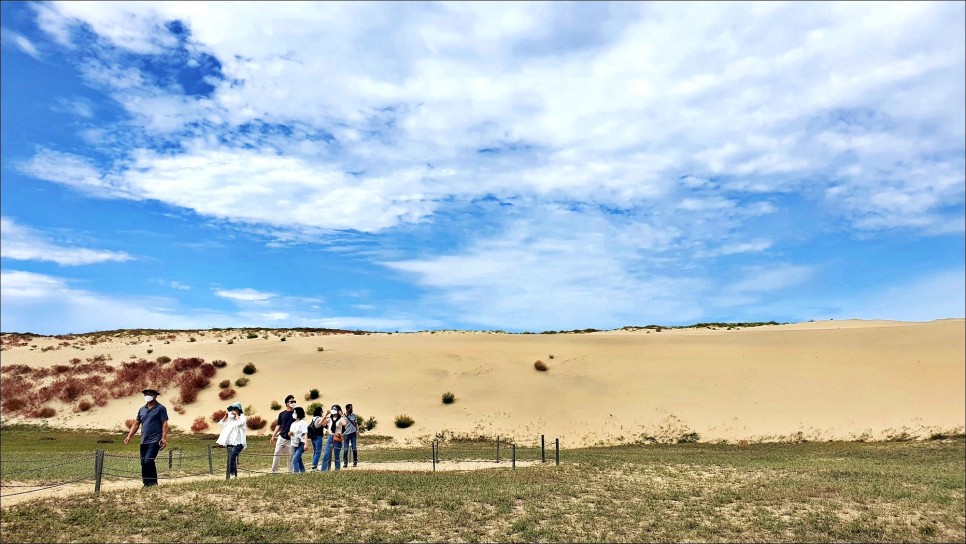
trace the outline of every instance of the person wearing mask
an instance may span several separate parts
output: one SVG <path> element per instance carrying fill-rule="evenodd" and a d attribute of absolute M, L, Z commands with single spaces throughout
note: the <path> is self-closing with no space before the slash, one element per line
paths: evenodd
<path fill-rule="evenodd" d="M 313 447 L 313 452 L 311 470 L 315 471 L 319 470 L 318 464 L 321 457 L 325 441 L 324 432 L 326 427 L 325 418 L 323 416 L 323 409 L 318 405 L 313 412 L 313 418 L 308 425 L 315 427 L 315 436 L 311 439 Z"/>
<path fill-rule="evenodd" d="M 357 450 L 358 424 L 358 418 L 353 409 L 353 405 L 350 403 L 345 406 L 344 423 L 343 461 L 342 461 L 343 467 L 349 467 L 348 460 L 350 451 L 351 450 L 353 461 L 352 467 L 356 467 L 358 462 Z"/>
<path fill-rule="evenodd" d="M 342 408 L 338 405 L 333 405 L 329 413 L 325 419 L 326 426 L 330 433 L 327 439 L 322 462 L 322 471 L 328 471 L 330 463 L 333 457 L 336 471 L 340 470 L 340 455 L 343 442 L 344 424 L 342 421 Z"/>
<path fill-rule="evenodd" d="M 302 458 L 306 445 L 307 423 L 305 420 L 305 410 L 301 407 L 296 407 L 294 410 L 295 421 L 291 424 L 289 435 L 291 441 L 292 453 L 292 471 L 298 474 L 305 473 L 305 467 Z"/>
<path fill-rule="evenodd" d="M 291 471 L 292 468 L 291 463 L 291 455 L 292 453 L 289 435 L 291 425 L 294 421 L 294 412 L 297 402 L 292 394 L 285 397 L 285 405 L 284 410 L 279 413 L 277 424 L 273 433 L 270 438 L 270 442 L 276 442 L 271 472 L 277 473 L 282 453 L 285 453 Z"/>
<path fill-rule="evenodd" d="M 222 428 L 221 433 L 216 443 L 226 448 L 228 455 L 228 474 L 234 479 L 238 478 L 237 466 L 238 458 L 242 450 L 247 447 L 246 430 L 247 420 L 240 401 L 228 406 L 226 414 L 219 423 Z"/>
<path fill-rule="evenodd" d="M 160 451 L 167 446 L 168 418 L 166 408 L 156 401 L 160 394 L 156 389 L 144 389 L 142 393 L 146 404 L 139 409 L 136 419 L 123 442 L 126 446 L 139 428 L 143 426 L 140 443 L 140 458 L 143 488 L 158 486 L 157 470 L 155 460 Z"/>

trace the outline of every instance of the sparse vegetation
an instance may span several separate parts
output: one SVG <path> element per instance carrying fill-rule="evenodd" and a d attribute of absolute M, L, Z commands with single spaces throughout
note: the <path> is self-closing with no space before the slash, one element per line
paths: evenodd
<path fill-rule="evenodd" d="M 245 377 L 241 377 L 237 379 L 234 382 L 237 387 L 244 387 L 249 383 L 250 379 Z"/>
<path fill-rule="evenodd" d="M 306 401 L 318 399 L 320 395 L 319 391 L 320 390 L 312 388 L 304 397 Z"/>
<path fill-rule="evenodd" d="M 452 404 L 455 400 L 455 396 L 456 395 L 451 392 L 447 392 L 442 395 L 442 403 L 445 404 Z"/>
<path fill-rule="evenodd" d="M 212 361 L 212 365 L 216 367 L 217 368 L 224 368 L 227 364 L 227 362 L 219 359 L 217 360 Z"/>
<path fill-rule="evenodd" d="M 216 423 L 221 421 L 227 414 L 226 410 L 219 409 L 212 413 L 211 418 L 212 422 Z"/>
<path fill-rule="evenodd" d="M 403 414 L 396 416 L 394 421 L 396 427 L 402 429 L 412 426 L 415 422 L 410 416 Z"/>
<path fill-rule="evenodd" d="M 222 400 L 227 400 L 233 398 L 236 394 L 236 390 L 232 388 L 227 388 L 220 391 L 218 396 Z"/>
<path fill-rule="evenodd" d="M 250 362 L 245 365 L 243 369 L 243 373 L 249 375 L 254 374 L 257 370 L 255 365 L 251 362 Z"/>
<path fill-rule="evenodd" d="M 281 409 L 281 405 L 275 400 L 273 400 L 270 406 L 271 411 L 276 411 Z"/>
<path fill-rule="evenodd" d="M 263 428 L 267 425 L 267 421 L 260 417 L 256 415 L 247 418 L 246 426 L 252 430 L 259 430 Z"/>
<path fill-rule="evenodd" d="M 548 370 L 550 368 L 541 360 L 537 360 L 534 364 L 534 368 L 539 371 L 544 372 Z"/>
<path fill-rule="evenodd" d="M 231 381 L 230 379 L 226 379 L 219 382 L 219 386 L 222 390 L 231 386 Z"/>

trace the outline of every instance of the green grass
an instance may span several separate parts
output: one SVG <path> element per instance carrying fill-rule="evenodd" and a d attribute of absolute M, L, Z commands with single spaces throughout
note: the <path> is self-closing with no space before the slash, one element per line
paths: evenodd
<path fill-rule="evenodd" d="M 742 449 L 732 445 L 662 444 L 563 450 L 559 467 L 554 466 L 551 446 L 546 464 L 509 471 L 510 446 L 502 445 L 500 469 L 464 472 L 386 473 L 344 470 L 339 473 L 267 476 L 230 481 L 165 482 L 151 490 L 124 490 L 33 501 L 5 508 L 1 524 L 5 542 L 58 541 L 139 541 L 163 534 L 163 540 L 208 542 L 301 541 L 403 542 L 408 541 L 485 541 L 490 542 L 625 541 L 924 542 L 960 541 L 966 530 L 964 518 L 964 443 L 963 439 L 930 442 L 754 444 Z M 59 451 L 85 452 L 98 448 L 136 454 L 136 445 L 122 446 L 118 432 L 115 444 L 96 444 L 96 438 L 109 433 L 56 432 L 56 440 L 39 440 L 37 428 L 4 428 L 0 445 L 4 473 L 9 459 L 52 457 Z M 387 447 L 387 438 L 361 436 L 360 461 L 421 460 L 429 464 L 429 447 L 408 450 Z M 491 442 L 447 441 L 440 448 L 440 458 L 487 458 L 495 452 Z M 270 452 L 267 438 L 256 438 L 242 456 L 242 467 L 263 464 L 255 454 Z M 176 435 L 171 442 L 196 453 L 213 440 Z M 539 459 L 539 448 L 518 448 L 518 458 Z"/>

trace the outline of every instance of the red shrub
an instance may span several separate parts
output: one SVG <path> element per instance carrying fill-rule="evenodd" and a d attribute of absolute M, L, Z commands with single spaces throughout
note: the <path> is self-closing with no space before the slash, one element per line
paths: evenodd
<path fill-rule="evenodd" d="M 207 378 L 213 377 L 217 373 L 217 369 L 210 363 L 206 363 L 200 366 L 201 374 Z"/>
<path fill-rule="evenodd" d="M 35 411 L 32 415 L 38 418 L 47 418 L 52 417 L 56 414 L 56 410 L 50 407 L 44 407 Z"/>
<path fill-rule="evenodd" d="M 265 427 L 268 422 L 259 416 L 252 416 L 247 419 L 247 427 L 252 430 L 259 430 Z"/>
<path fill-rule="evenodd" d="M 66 403 L 74 402 L 84 391 L 80 384 L 73 381 L 67 381 L 61 380 L 53 384 L 55 388 L 59 388 L 60 390 L 57 396 L 60 400 Z"/>
<path fill-rule="evenodd" d="M 130 429 L 136 423 L 136 419 L 128 419 L 124 421 L 125 428 Z"/>
<path fill-rule="evenodd" d="M 197 400 L 198 390 L 192 385 L 187 387 L 183 386 L 179 389 L 180 391 L 180 399 L 183 404 L 191 404 Z"/>
<path fill-rule="evenodd" d="M 82 361 L 81 359 L 77 358 L 72 358 L 69 362 L 72 364 L 77 365 L 81 363 Z"/>
<path fill-rule="evenodd" d="M 223 400 L 227 400 L 234 397 L 236 393 L 235 389 L 231 388 L 223 389 L 219 392 L 219 397 Z"/>
<path fill-rule="evenodd" d="M 26 403 L 22 400 L 18 398 L 7 398 L 2 401 L 2 407 L 4 411 L 15 412 L 20 410 L 26 406 Z"/>
<path fill-rule="evenodd" d="M 81 401 L 80 401 L 76 407 L 75 411 L 84 412 L 89 410 L 93 407 L 93 403 L 86 399 Z"/>
<path fill-rule="evenodd" d="M 193 383 L 198 390 L 203 389 L 210 384 L 210 379 L 202 375 L 196 375 L 193 379 Z"/>
<path fill-rule="evenodd" d="M 194 421 L 190 428 L 195 432 L 199 432 L 205 430 L 209 428 L 209 424 L 205 421 L 203 417 L 197 417 Z"/>
<path fill-rule="evenodd" d="M 62 374 L 71 370 L 71 367 L 70 367 L 66 365 L 56 365 L 52 367 L 53 374 L 56 375 Z"/>
<path fill-rule="evenodd" d="M 106 396 L 102 395 L 97 395 L 95 396 L 95 400 L 94 402 L 96 406 L 101 407 L 106 406 L 108 402 L 108 400 Z"/>
<path fill-rule="evenodd" d="M 225 416 L 227 412 L 224 410 L 219 409 L 212 413 L 211 417 L 212 421 L 216 423 L 221 421 Z"/>

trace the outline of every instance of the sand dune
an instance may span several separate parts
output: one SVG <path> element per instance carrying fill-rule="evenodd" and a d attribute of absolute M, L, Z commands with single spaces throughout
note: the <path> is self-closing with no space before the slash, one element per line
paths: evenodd
<path fill-rule="evenodd" d="M 640 441 L 648 436 L 665 442 L 693 432 L 704 441 L 807 439 L 881 439 L 904 432 L 919 436 L 962 428 L 966 422 L 966 329 L 963 318 L 921 323 L 847 320 L 733 329 L 622 330 L 581 334 L 521 334 L 450 332 L 348 335 L 325 335 L 292 331 L 269 331 L 251 340 L 240 330 L 136 336 L 131 333 L 89 346 L 81 336 L 54 350 L 63 340 L 36 336 L 21 346 L 3 348 L 1 365 L 47 366 L 102 354 L 118 364 L 134 357 L 197 357 L 228 361 L 213 382 L 240 377 L 243 365 L 251 361 L 259 368 L 236 398 L 267 419 L 275 418 L 270 403 L 292 393 L 301 401 L 310 388 L 319 388 L 323 404 L 352 402 L 361 415 L 379 420 L 376 431 L 406 443 L 437 432 L 497 435 L 524 440 L 559 437 L 563 446 Z M 85 413 L 73 413 L 69 406 L 53 404 L 59 413 L 48 421 L 51 425 L 118 429 L 143 403 L 139 396 L 116 400 Z M 187 430 L 193 420 L 229 404 L 218 399 L 216 384 L 204 389 L 182 416 L 172 410 L 178 390 L 158 383 L 174 425 Z M 406 430 L 392 425 L 397 414 L 409 414 L 417 423 Z M 457 402 L 444 406 L 440 396 L 451 390 Z M 550 370 L 538 373 L 533 364 L 543 360 Z M 4 421 L 23 421 L 4 414 Z"/>

